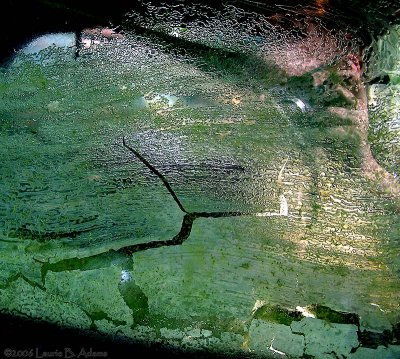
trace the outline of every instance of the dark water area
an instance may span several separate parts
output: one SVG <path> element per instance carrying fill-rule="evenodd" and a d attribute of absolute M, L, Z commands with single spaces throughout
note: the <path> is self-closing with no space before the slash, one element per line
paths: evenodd
<path fill-rule="evenodd" d="M 140 12 L 145 8 L 142 1 L 135 2 L 123 0 L 117 0 L 110 6 L 93 1 L 48 1 L 40 0 L 24 1 L 8 0 L 3 2 L 0 18 L 4 29 L 2 36 L 2 45 L 0 49 L 0 63 L 6 62 L 13 52 L 35 36 L 43 33 L 60 32 L 74 32 L 79 33 L 83 28 L 99 26 L 120 25 L 127 12 L 134 10 Z M 288 1 L 282 0 L 278 2 L 243 0 L 209 1 L 203 0 L 196 3 L 219 10 L 227 5 L 237 6 L 247 11 L 268 15 L 272 15 L 278 12 L 284 14 L 287 9 L 297 12 L 314 12 L 317 16 L 326 17 L 327 21 L 337 25 L 337 21 L 341 21 L 345 24 L 349 25 L 358 30 L 359 35 L 365 37 L 365 41 L 369 42 L 369 37 L 384 32 L 390 24 L 400 21 L 397 1 L 344 1 L 340 0 L 330 1 Z M 175 1 L 153 1 L 152 5 L 156 6 L 167 4 L 184 6 L 189 5 L 193 2 L 183 0 Z M 327 10 L 321 11 L 325 6 Z"/>

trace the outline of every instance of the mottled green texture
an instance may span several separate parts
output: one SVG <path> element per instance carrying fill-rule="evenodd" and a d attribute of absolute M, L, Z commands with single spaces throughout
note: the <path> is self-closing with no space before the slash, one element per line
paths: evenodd
<path fill-rule="evenodd" d="M 350 123 L 329 113 L 324 106 L 333 99 L 319 94 L 308 75 L 288 80 L 258 57 L 193 47 L 185 58 L 158 44 L 126 32 L 125 39 L 84 50 L 76 61 L 58 54 L 45 64 L 23 58 L 0 72 L 0 155 L 2 159 L 0 189 L 0 310 L 78 328 L 187 349 L 267 356 L 276 355 L 270 347 L 295 358 L 303 355 L 348 355 L 357 345 L 357 329 L 337 313 L 352 312 L 364 328 L 378 330 L 389 329 L 399 318 L 399 298 L 398 263 L 389 261 L 399 253 L 393 242 L 398 239 L 398 205 L 383 195 L 360 171 L 359 137 Z M 141 247 L 130 253 L 119 250 L 124 247 L 171 240 L 180 233 L 191 217 L 190 233 L 178 245 Z M 122 144 L 122 138 L 164 176 L 188 213 L 181 210 L 160 178 Z M 304 319 L 295 308 L 318 304 L 327 310 L 315 314 L 321 319 Z M 303 112 L 294 101 L 300 99 L 312 107 Z M 211 217 L 210 213 L 241 213 Z"/>
<path fill-rule="evenodd" d="M 148 299 L 139 286 L 136 285 L 133 280 L 130 280 L 125 282 L 120 282 L 118 288 L 126 304 L 132 311 L 133 319 L 134 323 L 139 323 L 143 322 L 148 318 L 149 314 Z"/>
<path fill-rule="evenodd" d="M 376 349 L 364 348 L 360 348 L 354 353 L 350 354 L 348 358 L 351 359 L 377 359 L 375 358 L 384 359 L 396 359 L 400 357 L 400 347 L 398 346 L 389 345 L 388 347 L 380 346 Z"/>
<path fill-rule="evenodd" d="M 263 305 L 263 306 L 259 308 L 254 312 L 253 317 L 256 318 L 261 319 L 268 322 L 274 322 L 279 324 L 290 325 L 294 321 L 302 319 L 302 314 L 292 311 L 292 312 L 278 306 L 276 307 L 272 307 L 267 305 Z"/>
<path fill-rule="evenodd" d="M 346 313 L 335 311 L 330 308 L 326 306 L 318 305 L 312 305 L 306 308 L 316 317 L 317 318 L 325 321 L 329 323 L 348 324 L 353 324 L 359 327 L 359 319 L 356 314 L 350 313 Z"/>
<path fill-rule="evenodd" d="M 398 177 L 400 173 L 400 165 L 399 161 L 400 155 L 400 121 L 399 117 L 400 101 L 400 84 L 374 84 L 369 87 L 370 128 L 369 138 L 372 144 L 372 149 L 376 155 L 379 162 L 383 164 L 386 168 Z"/>
<path fill-rule="evenodd" d="M 371 78 L 384 75 L 388 75 L 392 84 L 400 84 L 400 51 L 399 47 L 400 35 L 400 25 L 394 24 L 381 36 L 371 45 L 371 57 L 368 64 L 368 73 Z"/>
<path fill-rule="evenodd" d="M 347 357 L 353 348 L 357 348 L 359 344 L 357 336 L 357 328 L 355 325 L 339 324 L 327 323 L 319 319 L 305 318 L 301 322 L 292 322 L 291 329 L 294 334 L 303 334 L 305 339 L 305 354 L 324 359 L 333 358 L 339 356 Z"/>
<path fill-rule="evenodd" d="M 297 358 L 303 356 L 305 345 L 304 336 L 300 334 L 293 334 L 290 327 L 285 325 L 279 325 L 274 323 L 270 323 L 259 320 L 253 320 L 249 329 L 249 348 L 257 353 L 259 353 L 272 356 L 273 350 L 279 351 L 289 356 L 289 358 Z"/>
<path fill-rule="evenodd" d="M 371 57 L 368 63 L 367 70 L 368 76 L 376 81 L 368 87 L 370 118 L 370 130 L 369 137 L 372 145 L 372 149 L 379 162 L 398 177 L 400 173 L 400 120 L 399 116 L 400 102 L 400 25 L 392 25 L 387 32 L 371 45 Z"/>

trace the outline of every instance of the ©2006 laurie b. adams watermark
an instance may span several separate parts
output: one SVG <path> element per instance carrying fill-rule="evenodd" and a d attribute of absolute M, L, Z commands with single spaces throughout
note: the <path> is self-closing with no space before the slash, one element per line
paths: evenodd
<path fill-rule="evenodd" d="M 37 359 L 52 358 L 61 358 L 65 359 L 80 358 L 108 358 L 108 352 L 104 351 L 97 351 L 92 348 L 83 348 L 74 349 L 67 347 L 61 349 L 47 350 L 41 348 L 35 347 L 37 348 L 21 349 L 7 348 L 3 350 L 4 357 L 9 358 L 33 358 Z"/>

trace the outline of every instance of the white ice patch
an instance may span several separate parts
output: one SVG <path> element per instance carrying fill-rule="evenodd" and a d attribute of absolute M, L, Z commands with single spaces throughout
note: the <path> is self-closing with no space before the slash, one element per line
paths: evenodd
<path fill-rule="evenodd" d="M 385 312 L 386 311 L 382 309 L 379 304 L 374 303 L 370 302 L 372 303 L 368 303 L 371 305 L 378 308 L 381 312 Z"/>
<path fill-rule="evenodd" d="M 315 318 L 315 315 L 307 310 L 307 308 L 299 306 L 298 307 L 297 305 L 296 310 L 301 313 L 304 317 Z"/>
<path fill-rule="evenodd" d="M 282 216 L 288 216 L 288 203 L 284 195 L 280 195 L 280 213 L 278 213 Z"/>
<path fill-rule="evenodd" d="M 169 94 L 148 92 L 150 93 L 143 96 L 140 100 L 144 103 L 146 107 L 163 108 L 167 107 L 170 108 L 174 106 L 178 100 L 179 99 L 177 96 Z"/>
<path fill-rule="evenodd" d="M 264 300 L 259 300 L 257 299 L 252 309 L 252 314 L 253 314 L 266 303 Z"/>
<path fill-rule="evenodd" d="M 301 100 L 297 98 L 296 98 L 292 100 L 299 108 L 302 112 L 305 112 L 306 110 L 306 104 Z"/>
<path fill-rule="evenodd" d="M 122 270 L 121 273 L 121 282 L 125 283 L 126 282 L 130 281 L 132 279 L 132 275 L 130 271 L 126 270 Z"/>
<path fill-rule="evenodd" d="M 21 51 L 25 54 L 35 54 L 51 46 L 54 46 L 59 48 L 66 49 L 75 47 L 76 43 L 76 37 L 75 33 L 71 32 L 69 33 L 56 33 L 48 34 L 40 36 L 33 40 L 24 47 Z"/>
<path fill-rule="evenodd" d="M 255 213 L 255 216 L 258 217 L 265 217 L 284 216 L 288 216 L 288 203 L 286 198 L 282 193 L 279 198 L 280 209 L 279 212 L 267 212 L 269 211 L 263 212 Z"/>
<path fill-rule="evenodd" d="M 59 50 L 63 50 L 68 59 L 73 59 L 75 55 L 76 45 L 76 34 L 72 32 L 66 33 L 53 33 L 42 35 L 36 38 L 27 44 L 17 53 L 13 63 L 18 63 L 22 60 L 18 56 L 18 54 L 27 55 L 35 62 L 39 62 L 43 64 L 51 62 L 51 58 L 48 53 L 45 58 L 39 53 L 44 50 L 53 48 Z"/>
<path fill-rule="evenodd" d="M 161 94 L 164 98 L 168 100 L 168 107 L 171 107 L 175 105 L 178 100 L 178 97 L 174 96 L 175 95 L 165 94 Z"/>
<path fill-rule="evenodd" d="M 283 352 L 278 350 L 273 347 L 273 343 L 275 339 L 275 337 L 274 337 L 271 342 L 271 344 L 269 348 L 272 352 L 279 355 L 283 356 L 287 355 Z"/>

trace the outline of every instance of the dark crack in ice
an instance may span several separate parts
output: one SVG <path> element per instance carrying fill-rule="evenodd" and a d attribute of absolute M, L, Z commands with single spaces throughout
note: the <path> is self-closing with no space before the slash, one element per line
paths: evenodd
<path fill-rule="evenodd" d="M 186 210 L 164 175 L 159 172 L 144 156 L 127 144 L 125 138 L 123 138 L 122 144 L 128 150 L 154 174 L 159 178 L 177 205 L 184 214 L 180 231 L 171 239 L 151 241 L 124 246 L 118 249 L 112 249 L 94 255 L 64 259 L 53 263 L 36 259 L 34 260 L 42 264 L 41 271 L 43 286 L 44 284 L 48 271 L 59 272 L 77 270 L 87 270 L 103 268 L 112 265 L 121 265 L 125 268 L 131 268 L 131 255 L 136 252 L 163 247 L 180 245 L 189 238 L 195 220 L 202 218 L 223 218 L 243 216 L 256 216 L 260 217 L 281 216 L 287 216 L 287 203 L 281 199 L 281 207 L 279 212 L 253 212 L 231 211 L 201 212 L 190 212 Z M 282 175 L 286 161 L 279 174 L 278 179 Z"/>

